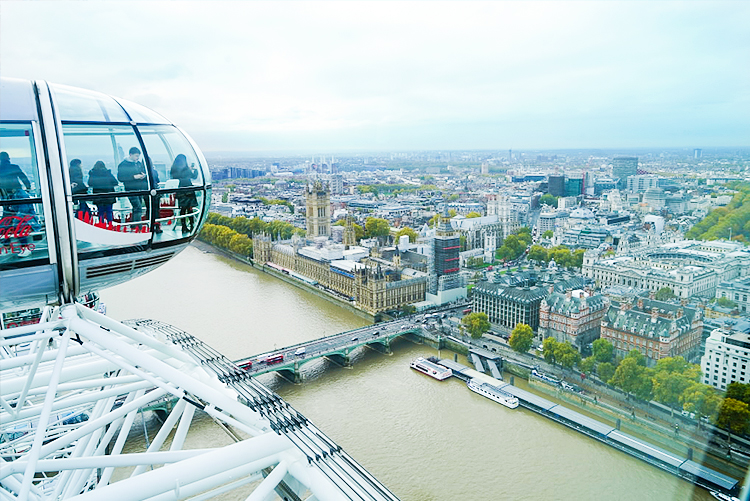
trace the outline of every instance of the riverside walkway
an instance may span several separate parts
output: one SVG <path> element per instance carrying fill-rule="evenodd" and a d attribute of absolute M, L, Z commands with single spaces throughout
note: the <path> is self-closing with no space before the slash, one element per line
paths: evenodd
<path fill-rule="evenodd" d="M 502 381 L 490 378 L 484 374 L 450 360 L 440 360 L 440 364 L 451 369 L 455 377 L 465 380 L 478 378 L 518 398 L 522 407 L 548 418 L 659 468 L 708 489 L 734 495 L 738 492 L 739 484 L 737 480 L 698 463 L 692 460 L 692 456 L 684 457 L 661 448 L 619 430 L 619 427 L 614 427 L 584 415 L 574 410 Z"/>

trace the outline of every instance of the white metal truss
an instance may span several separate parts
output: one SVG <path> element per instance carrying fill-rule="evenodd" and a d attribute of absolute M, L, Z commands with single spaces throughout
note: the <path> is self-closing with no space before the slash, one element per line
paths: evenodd
<path fill-rule="evenodd" d="M 172 326 L 152 321 L 135 321 L 127 326 L 76 303 L 55 309 L 47 308 L 39 324 L 0 331 L 0 499 L 47 500 L 67 499 L 96 500 L 151 500 L 206 499 L 237 489 L 251 501 L 271 499 L 308 500 L 393 500 L 398 499 L 297 411 L 209 346 Z M 206 412 L 237 439 L 232 445 L 211 449 L 185 449 L 185 440 L 196 409 Z M 123 450 L 140 412 L 159 404 L 167 417 L 145 450 L 129 454 Z M 112 482 L 113 475 L 123 477 L 126 472 L 130 477 Z"/>

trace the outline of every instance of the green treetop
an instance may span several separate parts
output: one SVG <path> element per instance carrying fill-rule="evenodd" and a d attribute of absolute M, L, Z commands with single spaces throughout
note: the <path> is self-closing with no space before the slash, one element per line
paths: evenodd
<path fill-rule="evenodd" d="M 473 312 L 475 313 L 470 313 L 464 316 L 461 322 L 467 330 L 472 338 L 477 339 L 481 338 L 483 334 L 490 329 L 490 323 L 485 312 Z"/>
<path fill-rule="evenodd" d="M 529 325 L 520 323 L 513 329 L 509 342 L 511 348 L 520 353 L 526 353 L 531 348 L 533 339 L 533 331 Z"/>

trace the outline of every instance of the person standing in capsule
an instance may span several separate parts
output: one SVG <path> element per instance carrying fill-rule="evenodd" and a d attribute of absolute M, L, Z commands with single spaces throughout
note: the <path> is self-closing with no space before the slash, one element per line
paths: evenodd
<path fill-rule="evenodd" d="M 115 187 L 119 184 L 109 169 L 107 169 L 103 161 L 100 160 L 95 163 L 93 167 L 89 172 L 89 184 L 94 194 L 109 193 L 115 191 Z M 98 212 L 99 222 L 107 224 L 113 222 L 113 212 L 112 208 L 115 201 L 115 197 L 106 197 L 108 198 L 97 199 L 95 202 Z"/>
<path fill-rule="evenodd" d="M 141 151 L 136 147 L 131 147 L 127 158 L 122 161 L 118 166 L 118 170 L 117 179 L 122 182 L 126 191 L 145 191 L 149 189 L 147 176 L 145 167 L 142 161 L 140 161 Z M 137 222 L 142 220 L 143 208 L 143 196 L 130 196 L 128 198 L 132 207 L 132 221 Z"/>
<path fill-rule="evenodd" d="M 175 158 L 170 171 L 171 177 L 179 180 L 179 188 L 193 186 L 192 179 L 196 179 L 198 175 L 198 170 L 188 166 L 185 154 L 178 154 Z M 192 217 L 188 217 L 197 205 L 197 199 L 194 191 L 178 193 L 177 199 L 180 210 L 182 232 L 185 233 L 192 231 L 194 224 Z"/>
<path fill-rule="evenodd" d="M 71 191 L 72 195 L 88 194 L 88 188 L 84 182 L 80 159 L 74 159 L 70 161 L 69 172 Z M 83 214 L 90 214 L 90 209 L 87 203 L 83 200 L 79 200 L 78 208 L 76 211 L 76 217 L 83 220 Z"/>

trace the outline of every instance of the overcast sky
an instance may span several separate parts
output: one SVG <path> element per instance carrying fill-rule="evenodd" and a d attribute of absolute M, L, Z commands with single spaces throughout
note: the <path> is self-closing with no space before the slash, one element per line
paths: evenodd
<path fill-rule="evenodd" d="M 0 69 L 3 76 L 36 79 L 93 89 L 144 104 L 183 127 L 205 151 L 307 151 L 319 153 L 358 150 L 591 148 L 750 146 L 750 2 L 411 2 L 292 2 L 0 1 Z"/>

